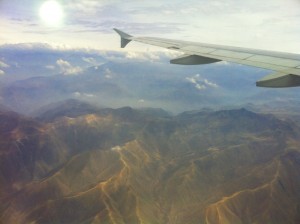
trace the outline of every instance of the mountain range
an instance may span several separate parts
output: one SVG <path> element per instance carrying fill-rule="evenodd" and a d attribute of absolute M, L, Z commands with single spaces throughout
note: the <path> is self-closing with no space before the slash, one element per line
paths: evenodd
<path fill-rule="evenodd" d="M 300 130 L 295 122 L 280 119 L 270 114 L 258 114 L 245 109 L 223 110 L 218 111 L 210 110 L 189 111 L 173 115 L 161 109 L 122 107 L 117 109 L 100 108 L 78 100 L 68 100 L 46 106 L 35 113 L 33 118 L 5 110 L 0 113 L 1 150 L 0 155 L 0 223 L 92 223 L 173 223 L 207 223 L 211 224 L 240 223 L 300 223 L 300 157 L 299 144 Z"/>

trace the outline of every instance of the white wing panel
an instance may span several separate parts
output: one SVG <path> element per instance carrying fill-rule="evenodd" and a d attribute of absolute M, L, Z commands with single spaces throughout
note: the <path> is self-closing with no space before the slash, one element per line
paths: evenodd
<path fill-rule="evenodd" d="M 187 47 L 183 47 L 179 49 L 185 52 L 189 51 L 187 52 L 202 53 L 208 53 L 212 52 L 216 50 L 215 48 L 211 48 L 198 46 L 185 46 Z"/>
<path fill-rule="evenodd" d="M 241 52 L 232 51 L 226 50 L 217 50 L 209 54 L 219 56 L 221 56 L 237 59 L 246 59 L 254 55 L 252 54 Z"/>
<path fill-rule="evenodd" d="M 300 62 L 296 60 L 281 58 L 269 56 L 259 55 L 255 55 L 247 59 L 250 61 L 263 62 L 265 63 L 279 65 L 287 67 L 296 67 L 300 65 Z"/>

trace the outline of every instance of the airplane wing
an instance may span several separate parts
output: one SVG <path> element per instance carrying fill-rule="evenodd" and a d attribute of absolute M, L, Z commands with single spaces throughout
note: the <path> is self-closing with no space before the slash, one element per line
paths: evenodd
<path fill-rule="evenodd" d="M 221 61 L 226 61 L 251 66 L 272 70 L 276 72 L 267 76 L 256 82 L 256 85 L 260 87 L 291 87 L 300 86 L 300 55 L 296 54 L 250 49 L 244 48 L 201 43 L 183 41 L 151 37 L 134 37 L 118 29 L 113 29 L 121 36 L 121 47 L 124 48 L 129 42 L 134 41 L 161 47 L 182 52 L 183 52 L 183 55 L 170 61 L 173 64 L 192 65 L 213 63 Z"/>

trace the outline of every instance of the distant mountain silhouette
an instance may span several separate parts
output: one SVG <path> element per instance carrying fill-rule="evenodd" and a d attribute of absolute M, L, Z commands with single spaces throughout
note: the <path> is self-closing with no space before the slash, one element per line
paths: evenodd
<path fill-rule="evenodd" d="M 12 112 L 0 112 L 0 138 L 1 142 L 0 161 L 0 223 L 131 223 L 167 223 L 178 224 L 209 223 L 214 224 L 237 223 L 298 223 L 300 219 L 300 173 L 299 128 L 294 124 L 280 120 L 273 116 L 254 113 L 244 109 L 216 111 L 207 110 L 188 112 L 172 116 L 162 110 L 149 108 L 140 110 L 127 107 L 117 109 L 97 108 L 86 103 L 75 100 L 70 100 L 43 108 L 37 116 L 38 120 L 27 118 Z"/>
<path fill-rule="evenodd" d="M 67 99 L 69 100 L 62 101 L 44 106 L 36 111 L 34 113 L 35 117 L 43 121 L 53 121 L 57 118 L 66 116 L 67 117 L 76 117 L 82 115 L 90 114 L 98 112 L 101 109 L 99 108 L 91 105 L 91 104 L 81 101 L 74 99 Z"/>

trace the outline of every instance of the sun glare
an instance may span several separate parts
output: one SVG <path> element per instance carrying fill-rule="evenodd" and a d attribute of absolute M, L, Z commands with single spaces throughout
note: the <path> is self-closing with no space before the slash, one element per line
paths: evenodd
<path fill-rule="evenodd" d="M 40 8 L 39 13 L 40 16 L 43 21 L 48 25 L 55 26 L 59 25 L 62 21 L 63 15 L 63 11 L 62 7 L 58 2 L 53 0 L 49 0 L 49 1 L 44 2 Z"/>

